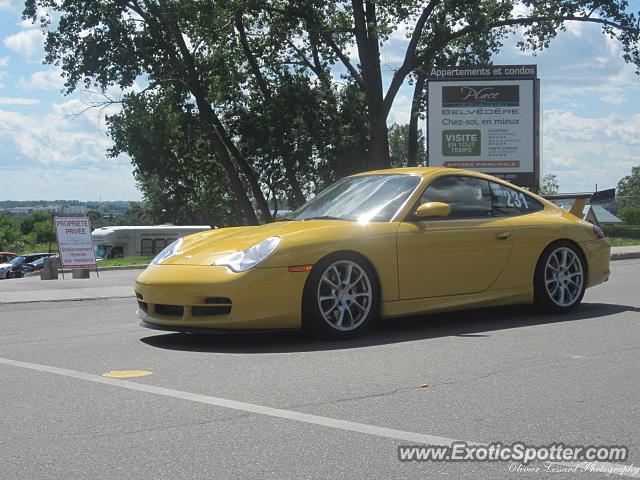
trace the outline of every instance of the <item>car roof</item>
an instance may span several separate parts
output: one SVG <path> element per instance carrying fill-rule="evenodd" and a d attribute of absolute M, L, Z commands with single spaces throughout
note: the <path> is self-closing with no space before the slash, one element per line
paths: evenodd
<path fill-rule="evenodd" d="M 439 174 L 458 174 L 475 176 L 493 180 L 495 177 L 476 171 L 458 168 L 440 167 L 400 167 L 398 168 L 394 168 L 382 169 L 358 173 L 352 176 L 388 174 L 407 174 L 420 175 L 424 177 Z"/>
<path fill-rule="evenodd" d="M 352 176 L 358 176 L 374 174 L 418 174 L 424 176 L 442 172 L 443 171 L 462 171 L 459 169 L 454 169 L 443 167 L 401 167 L 395 168 L 382 169 L 370 171 L 362 172 Z"/>

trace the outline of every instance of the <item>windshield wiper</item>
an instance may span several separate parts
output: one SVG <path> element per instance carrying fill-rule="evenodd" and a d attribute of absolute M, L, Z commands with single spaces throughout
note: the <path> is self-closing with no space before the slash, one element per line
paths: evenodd
<path fill-rule="evenodd" d="M 326 215 L 322 216 L 315 216 L 304 218 L 303 221 L 312 220 L 332 220 L 349 221 L 349 220 L 344 218 L 333 216 Z"/>

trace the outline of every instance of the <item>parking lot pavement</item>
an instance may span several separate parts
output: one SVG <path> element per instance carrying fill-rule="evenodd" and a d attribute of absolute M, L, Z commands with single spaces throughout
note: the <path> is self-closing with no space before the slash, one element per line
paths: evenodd
<path fill-rule="evenodd" d="M 528 306 L 452 313 L 382 322 L 364 337 L 344 342 L 318 342 L 295 332 L 201 336 L 154 332 L 138 326 L 133 314 L 136 303 L 130 298 L 69 302 L 43 302 L 0 306 L 0 458 L 0 478 L 139 478 L 452 478 L 605 478 L 602 472 L 549 473 L 544 470 L 527 474 L 510 472 L 510 464 L 457 462 L 399 463 L 397 446 L 447 439 L 509 443 L 519 440 L 536 446 L 559 442 L 572 445 L 625 445 L 631 450 L 627 464 L 640 465 L 640 440 L 638 436 L 640 383 L 636 370 L 640 362 L 640 260 L 614 261 L 610 282 L 587 291 L 583 305 L 571 315 L 535 315 Z M 102 374 L 141 370 L 151 375 L 118 381 Z"/>
<path fill-rule="evenodd" d="M 48 301 L 80 300 L 133 297 L 133 285 L 136 277 L 140 274 L 140 270 L 119 270 L 113 271 L 99 272 L 99 278 L 95 271 L 90 272 L 90 279 L 72 279 L 71 273 L 65 274 L 64 280 L 61 275 L 57 280 L 41 280 L 39 276 L 33 276 L 16 279 L 0 280 L 0 304 Z"/>

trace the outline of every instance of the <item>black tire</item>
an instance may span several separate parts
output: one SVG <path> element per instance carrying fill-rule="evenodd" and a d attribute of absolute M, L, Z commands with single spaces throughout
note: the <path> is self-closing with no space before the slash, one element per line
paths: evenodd
<path fill-rule="evenodd" d="M 549 245 L 542 253 L 536 266 L 534 281 L 534 303 L 538 310 L 549 313 L 567 313 L 573 311 L 581 302 L 585 292 L 587 283 L 587 267 L 584 256 L 580 250 L 574 243 L 567 241 L 558 241 Z M 561 262 L 555 262 L 562 259 L 564 251 L 569 258 L 565 262 L 570 264 L 563 267 Z M 579 285 L 575 284 L 580 277 Z M 558 268 L 557 273 L 552 269 Z M 569 251 L 573 254 L 571 258 Z"/>
<path fill-rule="evenodd" d="M 331 254 L 315 264 L 309 275 L 304 289 L 302 309 L 302 326 L 304 331 L 318 338 L 337 340 L 353 338 L 363 333 L 371 324 L 378 314 L 380 298 L 380 291 L 376 274 L 369 262 L 362 256 L 348 252 Z M 334 265 L 346 280 L 347 271 L 352 274 L 353 287 L 341 286 L 340 290 L 333 289 L 328 282 L 330 277 L 333 281 L 341 277 L 332 274 Z M 329 309 L 334 299 L 320 300 L 323 292 L 328 296 L 333 296 L 335 291 L 336 303 L 333 308 Z M 320 304 L 329 305 L 323 314 Z M 360 280 L 356 281 L 360 273 L 364 274 Z M 367 284 L 371 295 L 367 297 Z M 352 264 L 353 270 L 346 270 Z"/>

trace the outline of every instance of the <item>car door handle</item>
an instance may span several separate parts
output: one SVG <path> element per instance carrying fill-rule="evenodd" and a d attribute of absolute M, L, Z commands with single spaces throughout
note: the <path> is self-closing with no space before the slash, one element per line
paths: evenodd
<path fill-rule="evenodd" d="M 511 232 L 500 232 L 495 235 L 495 239 L 499 241 L 506 241 L 510 239 L 511 237 Z"/>

